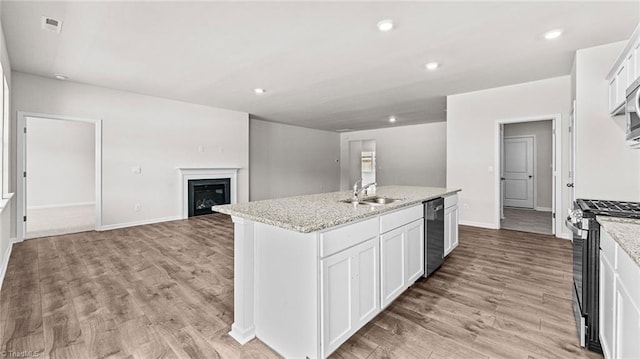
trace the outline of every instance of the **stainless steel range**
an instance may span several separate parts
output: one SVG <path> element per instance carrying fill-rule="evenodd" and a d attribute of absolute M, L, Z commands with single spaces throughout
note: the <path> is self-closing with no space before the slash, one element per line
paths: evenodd
<path fill-rule="evenodd" d="M 575 318 L 581 345 L 593 351 L 602 353 L 599 337 L 599 268 L 600 224 L 595 220 L 596 216 L 609 216 L 631 218 L 640 218 L 640 203 L 604 200 L 597 200 L 577 199 L 572 212 L 564 224 L 573 232 L 572 244 L 573 250 L 573 278 L 574 290 L 573 297 Z"/>

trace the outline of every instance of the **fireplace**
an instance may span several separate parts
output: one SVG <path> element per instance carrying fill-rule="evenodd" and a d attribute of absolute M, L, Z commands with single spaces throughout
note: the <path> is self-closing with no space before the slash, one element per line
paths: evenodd
<path fill-rule="evenodd" d="M 213 205 L 230 204 L 231 202 L 231 196 L 230 192 L 231 178 L 223 178 L 221 179 L 206 179 L 188 180 L 188 217 L 216 213 L 210 209 Z"/>
<path fill-rule="evenodd" d="M 178 168 L 179 176 L 179 180 L 181 184 L 181 199 L 180 204 L 182 208 L 182 218 L 186 218 L 203 214 L 213 213 L 210 208 L 213 202 L 217 204 L 232 204 L 237 203 L 237 193 L 238 187 L 237 183 L 238 167 L 216 168 L 202 168 Z"/>

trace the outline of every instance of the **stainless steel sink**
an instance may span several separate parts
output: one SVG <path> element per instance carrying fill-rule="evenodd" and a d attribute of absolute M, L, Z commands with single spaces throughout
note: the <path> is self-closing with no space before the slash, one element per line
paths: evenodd
<path fill-rule="evenodd" d="M 367 198 L 359 200 L 358 203 L 359 204 L 376 206 L 389 204 L 394 202 L 398 200 L 398 199 L 383 197 L 369 197 L 371 198 Z M 354 203 L 356 202 L 352 199 L 347 199 L 343 200 L 340 200 L 340 202 L 347 203 Z"/>
<path fill-rule="evenodd" d="M 370 198 L 364 199 L 361 201 L 364 202 L 368 204 L 379 205 L 384 205 L 392 203 L 396 201 L 397 201 L 397 199 L 384 197 L 374 197 Z"/>

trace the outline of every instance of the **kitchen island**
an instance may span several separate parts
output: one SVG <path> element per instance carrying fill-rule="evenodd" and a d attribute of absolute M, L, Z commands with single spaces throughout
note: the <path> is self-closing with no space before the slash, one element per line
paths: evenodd
<path fill-rule="evenodd" d="M 438 197 L 454 197 L 459 189 L 404 186 L 384 186 L 377 189 L 377 196 L 396 200 L 383 205 L 344 203 L 354 195 L 349 191 L 302 196 L 212 207 L 214 211 L 231 215 L 234 223 L 234 320 L 230 335 L 243 345 L 256 336 L 286 358 L 323 358 L 327 356 L 413 284 L 424 272 L 424 219 L 423 202 Z"/>

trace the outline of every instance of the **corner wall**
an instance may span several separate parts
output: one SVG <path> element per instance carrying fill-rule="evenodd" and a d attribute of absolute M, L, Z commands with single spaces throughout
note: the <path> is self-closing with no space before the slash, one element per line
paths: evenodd
<path fill-rule="evenodd" d="M 442 187 L 446 185 L 446 137 L 447 126 L 445 122 L 422 124 L 342 133 L 340 137 L 341 179 L 341 190 L 347 190 L 354 184 L 350 182 L 349 159 L 349 140 L 376 140 L 376 177 L 378 185 L 408 185 Z"/>
<path fill-rule="evenodd" d="M 562 120 L 557 125 L 562 131 L 562 183 L 566 183 L 568 159 L 568 127 L 564 124 L 568 118 L 570 109 L 570 76 L 565 76 L 543 80 L 449 96 L 447 98 L 447 188 L 463 188 L 459 194 L 460 216 L 461 223 L 493 228 L 498 221 L 496 210 L 495 176 L 494 172 L 496 144 L 496 120 L 512 119 L 545 115 L 562 114 Z M 560 216 L 568 212 L 568 196 L 562 188 L 563 208 L 557 210 Z"/>
<path fill-rule="evenodd" d="M 640 150 L 632 149 L 625 144 L 626 119 L 624 115 L 611 117 L 608 110 L 608 83 L 605 78 L 627 41 L 623 41 L 576 51 L 576 137 L 576 161 L 575 194 L 577 198 L 635 201 L 640 201 Z"/>
<path fill-rule="evenodd" d="M 338 162 L 340 141 L 338 133 L 251 119 L 250 124 L 250 195 L 251 201 L 318 193 L 338 191 L 339 187 L 340 166 Z"/>
<path fill-rule="evenodd" d="M 182 213 L 182 196 L 178 168 L 219 167 L 240 167 L 238 178 L 238 202 L 246 202 L 249 198 L 249 127 L 248 114 L 239 112 L 159 98 L 66 81 L 61 81 L 14 71 L 12 84 L 13 110 L 12 124 L 16 124 L 16 111 L 22 111 L 102 120 L 102 225 L 111 228 L 180 218 Z M 132 167 L 141 166 L 141 174 L 132 174 Z M 15 154 L 15 131 L 11 146 Z M 134 206 L 141 204 L 141 210 L 136 212 Z M 14 174 L 16 169 L 14 160 L 11 167 Z"/>
<path fill-rule="evenodd" d="M 12 238 L 15 237 L 15 231 L 13 223 L 15 220 L 15 201 L 13 197 L 7 193 L 2 193 L 2 197 L 8 197 L 0 202 L 0 286 L 3 280 L 9 258 L 12 243 Z M 12 85 L 11 66 L 1 22 L 0 23 L 0 61 L 10 90 Z M 16 190 L 10 179 L 8 187 L 10 192 Z M 13 153 L 9 148 L 9 154 L 5 158 L 11 158 Z M 11 171 L 8 175 L 11 180 L 15 172 Z M 13 113 L 13 109 L 10 105 L 9 114 Z M 10 126 L 9 130 L 13 131 L 14 126 Z M 10 95 L 9 106 L 11 103 L 11 91 Z"/>

